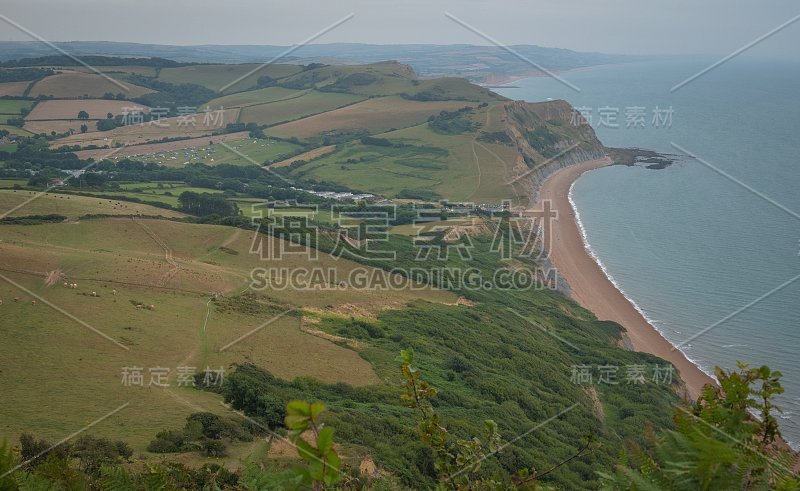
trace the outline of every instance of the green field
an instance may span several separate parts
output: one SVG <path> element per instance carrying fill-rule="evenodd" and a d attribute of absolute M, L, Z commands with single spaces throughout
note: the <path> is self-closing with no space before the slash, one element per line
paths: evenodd
<path fill-rule="evenodd" d="M 264 66 L 260 64 L 239 64 L 235 65 L 196 65 L 162 69 L 159 75 L 159 80 L 174 84 L 192 83 L 205 86 L 213 90 L 218 90 L 257 69 L 258 70 L 225 90 L 226 93 L 247 90 L 255 87 L 259 77 L 267 76 L 274 78 L 286 77 L 301 71 L 302 67 L 298 65 L 272 64 Z"/>
<path fill-rule="evenodd" d="M 306 91 L 289 89 L 278 87 L 268 87 L 266 88 L 237 93 L 217 98 L 207 103 L 207 106 L 214 108 L 226 108 L 252 105 L 271 102 L 300 96 L 306 93 Z"/>
<path fill-rule="evenodd" d="M 221 144 L 215 144 L 202 147 L 165 152 L 142 158 L 144 162 L 153 162 L 172 167 L 179 167 L 188 162 L 202 162 L 209 165 L 216 165 L 224 163 L 239 165 L 253 165 L 253 162 L 263 164 L 281 160 L 303 148 L 299 145 L 279 140 L 270 139 L 266 140 L 262 139 L 255 140 L 249 139 L 232 141 Z"/>
<path fill-rule="evenodd" d="M 250 106 L 243 108 L 239 118 L 240 122 L 248 123 L 252 122 L 270 126 L 333 110 L 365 99 L 365 97 L 348 94 L 326 93 L 312 91 L 300 97 L 288 100 Z"/>
<path fill-rule="evenodd" d="M 454 111 L 471 104 L 460 101 L 418 101 L 408 100 L 398 96 L 373 98 L 337 109 L 290 122 L 270 128 L 267 133 L 286 138 L 294 136 L 303 139 L 315 136 L 341 132 L 366 132 L 372 134 L 416 125 L 424 122 L 431 116 L 437 115 L 442 111 Z M 476 106 L 472 102 L 471 107 Z"/>
<path fill-rule="evenodd" d="M 446 198 L 452 200 L 482 203 L 496 203 L 503 199 L 517 199 L 516 191 L 506 184 L 509 170 L 516 158 L 514 147 L 477 140 L 478 132 L 467 132 L 455 135 L 436 133 L 425 123 L 419 125 L 378 135 L 401 147 L 368 145 L 358 142 L 350 143 L 340 150 L 293 169 L 291 175 L 297 179 L 312 179 L 336 183 L 390 197 L 425 197 L 429 199 Z M 495 125 L 490 106 L 474 112 L 470 118 L 491 131 Z"/>
<path fill-rule="evenodd" d="M 126 191 L 119 191 L 109 192 L 114 195 L 124 196 L 130 198 L 137 198 L 149 202 L 159 202 L 169 204 L 177 208 L 179 204 L 178 198 L 181 193 L 186 192 L 217 194 L 221 194 L 223 191 L 212 189 L 186 186 L 181 183 L 161 183 L 164 187 L 158 187 L 158 183 L 136 183 L 132 184 L 122 184 L 121 188 Z"/>
<path fill-rule="evenodd" d="M 6 125 L 0 125 L 0 130 L 4 130 L 8 131 L 11 135 L 22 136 L 32 136 L 32 133 L 25 130 L 16 126 Z"/>
<path fill-rule="evenodd" d="M 155 67 L 132 65 L 116 65 L 114 66 L 97 66 L 93 69 L 81 66 L 59 67 L 55 67 L 53 68 L 72 70 L 87 73 L 96 73 L 95 70 L 114 76 L 114 74 L 133 74 L 147 76 L 153 76 L 157 73 Z"/>
<path fill-rule="evenodd" d="M 27 185 L 28 180 L 24 179 L 0 179 L 0 188 L 7 189 L 13 188 L 16 185 L 23 186 Z"/>
<path fill-rule="evenodd" d="M 65 72 L 46 77 L 36 82 L 31 89 L 29 96 L 34 97 L 42 95 L 58 98 L 73 98 L 88 97 L 99 98 L 109 92 L 116 94 L 123 93 L 130 99 L 152 92 L 153 90 L 127 82 L 117 81 L 125 85 L 126 89 L 102 76 L 93 73 L 71 72 Z"/>
<path fill-rule="evenodd" d="M 56 214 L 63 215 L 72 219 L 91 214 L 132 215 L 139 214 L 149 216 L 181 217 L 186 215 L 175 211 L 158 208 L 144 204 L 82 196 L 52 193 L 41 194 L 37 191 L 14 190 L 4 189 L 0 191 L 0 215 L 26 202 L 29 202 L 9 215 L 10 217 L 18 216 Z M 124 195 L 129 193 L 116 193 L 112 191 L 103 194 L 117 194 Z M 153 201 L 165 201 L 161 200 L 153 199 Z"/>
<path fill-rule="evenodd" d="M 20 110 L 24 108 L 27 109 L 31 109 L 36 101 L 18 100 L 0 99 L 0 114 L 12 114 L 18 117 L 20 116 Z"/>

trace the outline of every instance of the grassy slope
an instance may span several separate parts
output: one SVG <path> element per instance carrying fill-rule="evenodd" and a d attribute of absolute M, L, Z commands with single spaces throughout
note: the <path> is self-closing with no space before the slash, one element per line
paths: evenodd
<path fill-rule="evenodd" d="M 178 212 L 155 207 L 144 204 L 80 196 L 50 193 L 40 195 L 39 191 L 10 190 L 4 188 L 0 193 L 0 215 L 28 201 L 29 202 L 8 216 L 20 216 L 50 214 L 60 214 L 72 219 L 91 214 L 128 215 L 140 214 L 149 216 L 180 217 L 186 216 Z M 162 199 L 155 199 L 152 201 L 167 201 Z M 109 192 L 108 194 L 125 194 Z"/>
<path fill-rule="evenodd" d="M 459 101 L 430 101 L 424 102 L 407 100 L 397 96 L 388 96 L 369 100 L 280 125 L 270 129 L 268 133 L 284 138 L 294 136 L 303 139 L 326 133 L 358 130 L 370 133 L 378 133 L 393 129 L 402 128 L 422 123 L 430 116 L 444 110 L 451 111 L 463 107 L 466 103 Z"/>
<path fill-rule="evenodd" d="M 259 77 L 266 76 L 277 78 L 287 77 L 302 70 L 300 65 L 272 64 L 265 66 L 258 64 L 240 64 L 238 65 L 199 65 L 171 68 L 163 68 L 159 75 L 159 80 L 174 84 L 192 83 L 205 86 L 213 90 L 218 90 L 242 77 L 248 75 L 240 81 L 225 90 L 226 93 L 247 90 L 254 87 Z M 255 69 L 254 73 L 246 75 Z"/>
<path fill-rule="evenodd" d="M 323 93 L 312 91 L 297 98 L 244 107 L 239 118 L 239 122 L 248 123 L 253 122 L 262 125 L 273 125 L 302 118 L 314 114 L 322 113 L 354 103 L 364 99 L 364 97 L 349 94 Z"/>
<path fill-rule="evenodd" d="M 186 161 L 201 162 L 211 165 L 217 165 L 223 163 L 227 163 L 239 165 L 254 165 L 253 161 L 260 163 L 270 162 L 274 160 L 279 160 L 285 156 L 293 153 L 302 147 L 298 145 L 284 141 L 272 140 L 253 140 L 249 138 L 227 142 L 223 144 L 216 144 L 190 149 L 164 152 L 140 158 L 146 162 L 153 162 L 172 167 L 182 166 Z M 184 157 L 187 152 L 189 157 Z"/>
<path fill-rule="evenodd" d="M 87 95 L 91 97 L 102 97 L 107 91 L 115 94 L 124 93 L 130 99 L 152 91 L 153 90 L 126 82 L 121 82 L 129 89 L 127 90 L 101 76 L 93 73 L 65 72 L 44 78 L 36 83 L 30 91 L 30 97 L 36 97 L 40 95 L 51 95 L 57 98 L 78 98 Z"/>
<path fill-rule="evenodd" d="M 288 308 L 354 304 L 366 311 L 400 306 L 415 298 L 453 302 L 454 295 L 441 292 L 395 292 L 335 291 L 299 296 L 294 292 L 274 291 L 259 299 L 263 308 L 252 313 L 252 300 L 241 308 L 225 309 L 211 303 L 207 325 L 205 319 L 210 292 L 221 291 L 231 295 L 245 285 L 250 269 L 263 263 L 249 252 L 252 233 L 227 227 L 148 220 L 106 219 L 70 224 L 31 226 L 4 226 L 0 258 L 0 273 L 131 348 L 127 352 L 41 302 L 31 305 L 33 297 L 0 280 L 0 298 L 4 299 L 3 367 L 0 390 L 17 403 L 0 408 L 0 419 L 14 424 L 1 427 L 0 433 L 13 439 L 19 431 L 31 431 L 52 438 L 60 438 L 129 400 L 132 407 L 93 429 L 94 433 L 128 440 L 140 450 L 159 430 L 182 425 L 182 418 L 199 407 L 220 411 L 218 399 L 202 392 L 176 387 L 168 389 L 124 387 L 120 382 L 122 366 L 172 367 L 174 373 L 176 366 L 217 367 L 248 360 L 288 379 L 305 374 L 330 382 L 342 381 L 356 385 L 379 382 L 372 369 L 356 352 L 300 330 L 298 315 L 287 315 L 222 353 L 215 351 Z M 80 284 L 77 290 L 63 288 L 59 280 L 54 287 L 45 286 L 41 271 L 62 270 L 69 280 Z M 319 266 L 334 267 L 343 275 L 356 265 L 344 260 L 334 262 L 323 255 Z M 167 274 L 172 269 L 154 235 L 168 245 L 179 268 L 173 276 Z M 303 256 L 288 256 L 272 266 L 296 267 L 305 263 Z M 155 305 L 155 310 L 136 309 L 130 300 Z M 98 298 L 86 295 L 96 290 Z"/>
<path fill-rule="evenodd" d="M 222 108 L 246 106 L 271 102 L 296 97 L 306 93 L 302 90 L 296 90 L 279 87 L 267 87 L 265 88 L 242 92 L 224 96 L 214 99 L 206 104 L 212 108 L 224 107 Z"/>
<path fill-rule="evenodd" d="M 309 178 L 339 183 L 389 196 L 396 196 L 404 191 L 423 191 L 453 200 L 480 202 L 496 202 L 502 199 L 517 199 L 513 189 L 506 185 L 508 168 L 517 156 L 513 147 L 476 140 L 481 131 L 497 131 L 501 123 L 497 118 L 499 108 L 495 105 L 477 109 L 469 118 L 481 125 L 478 130 L 454 135 L 437 133 L 426 123 L 380 135 L 396 143 L 410 145 L 402 148 L 391 148 L 352 143 L 346 145 L 338 151 L 293 170 L 292 175 L 299 178 Z"/>

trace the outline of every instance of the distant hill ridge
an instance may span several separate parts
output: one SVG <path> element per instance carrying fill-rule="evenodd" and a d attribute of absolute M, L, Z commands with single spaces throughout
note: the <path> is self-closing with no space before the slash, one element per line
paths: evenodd
<path fill-rule="evenodd" d="M 421 77 L 460 76 L 479 83 L 491 83 L 508 79 L 541 74 L 534 66 L 506 49 L 494 46 L 409 44 L 399 45 L 381 45 L 346 43 L 305 45 L 279 61 L 283 63 L 299 63 L 322 62 L 328 64 L 360 64 L 392 59 L 411 65 Z M 55 42 L 54 44 L 72 55 L 82 57 L 91 55 L 165 58 L 182 63 L 250 63 L 265 62 L 283 53 L 288 46 L 264 45 L 216 45 L 178 46 L 100 41 Z M 513 45 L 511 49 L 523 57 L 549 70 L 560 71 L 589 66 L 642 60 L 641 56 L 581 52 L 530 45 Z M 33 41 L 11 42 L 0 42 L 0 61 L 54 55 L 54 50 L 45 44 Z"/>

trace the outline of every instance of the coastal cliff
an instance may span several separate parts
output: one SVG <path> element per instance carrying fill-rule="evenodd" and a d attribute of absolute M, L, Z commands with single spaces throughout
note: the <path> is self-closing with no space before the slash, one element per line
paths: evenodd
<path fill-rule="evenodd" d="M 518 193 L 524 193 L 536 199 L 539 189 L 546 178 L 559 169 L 591 160 L 607 157 L 606 149 L 598 139 L 593 129 L 570 104 L 562 100 L 555 100 L 535 103 L 520 101 L 510 101 L 503 104 L 505 131 L 519 154 L 511 170 L 511 178 Z"/>

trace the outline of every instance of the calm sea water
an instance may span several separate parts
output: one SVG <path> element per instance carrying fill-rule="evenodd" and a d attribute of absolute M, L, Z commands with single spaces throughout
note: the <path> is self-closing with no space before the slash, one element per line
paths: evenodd
<path fill-rule="evenodd" d="M 566 80 L 582 89 L 579 93 L 551 78 L 528 78 L 498 92 L 510 98 L 534 101 L 563 98 L 588 113 L 601 140 L 608 146 L 647 148 L 682 156 L 679 162 L 663 170 L 616 166 L 585 173 L 573 186 L 572 197 L 584 228 L 588 245 L 617 285 L 673 344 L 679 344 L 686 355 L 708 373 L 716 366 L 734 368 L 738 359 L 756 365 L 766 364 L 781 371 L 786 392 L 779 400 L 784 411 L 780 430 L 796 449 L 800 444 L 800 245 L 800 63 L 740 59 L 721 65 L 671 94 L 669 89 L 716 60 L 675 60 L 609 66 L 563 75 Z M 652 124 L 656 106 L 664 120 L 672 108 L 671 127 Z M 709 165 L 685 157 L 672 143 L 696 155 Z M 729 175 L 724 177 L 710 165 Z"/>

